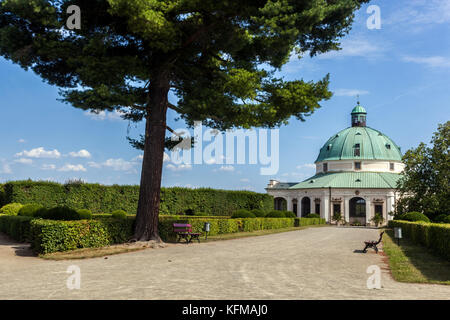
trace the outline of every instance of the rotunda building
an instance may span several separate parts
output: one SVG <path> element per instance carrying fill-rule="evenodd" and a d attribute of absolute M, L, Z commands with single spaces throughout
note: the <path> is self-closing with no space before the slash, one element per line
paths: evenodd
<path fill-rule="evenodd" d="M 317 174 L 301 182 L 280 182 L 276 180 L 271 180 L 266 188 L 267 193 L 273 196 L 275 209 L 292 211 L 299 217 L 303 217 L 311 213 L 317 213 L 329 223 L 333 221 L 333 215 L 340 212 L 345 222 L 355 225 L 373 225 L 372 219 L 377 213 L 382 215 L 385 223 L 393 218 L 389 213 L 393 212 L 395 203 L 398 197 L 396 193 L 396 185 L 401 176 L 404 166 L 400 149 L 390 138 L 379 131 L 366 126 L 367 112 L 359 103 L 351 112 L 351 127 L 342 130 L 330 137 L 322 147 L 315 162 Z"/>

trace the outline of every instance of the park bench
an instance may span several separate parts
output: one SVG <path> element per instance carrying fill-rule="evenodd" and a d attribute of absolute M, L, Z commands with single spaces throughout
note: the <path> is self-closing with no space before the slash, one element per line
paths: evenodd
<path fill-rule="evenodd" d="M 384 231 L 380 234 L 380 237 L 378 241 L 374 240 L 370 241 L 364 241 L 365 245 L 365 248 L 363 250 L 364 253 L 366 253 L 368 248 L 373 248 L 377 254 L 378 252 L 378 250 L 377 245 L 381 242 Z"/>
<path fill-rule="evenodd" d="M 188 243 L 192 242 L 192 240 L 197 240 L 200 244 L 200 240 L 199 237 L 202 233 L 196 233 L 192 232 L 192 228 L 191 224 L 174 223 L 173 226 L 173 230 L 177 237 L 177 242 L 178 242 L 182 239 L 183 239 Z"/>

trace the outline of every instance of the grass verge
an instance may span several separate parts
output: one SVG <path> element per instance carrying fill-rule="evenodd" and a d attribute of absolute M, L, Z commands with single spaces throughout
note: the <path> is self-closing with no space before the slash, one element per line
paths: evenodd
<path fill-rule="evenodd" d="M 83 259 L 102 257 L 117 254 L 143 250 L 150 247 L 149 246 L 137 244 L 120 244 L 111 246 L 96 248 L 86 248 L 69 251 L 39 255 L 39 257 L 48 260 L 60 260 Z M 242 238 L 267 235 L 271 234 L 294 231 L 310 228 L 323 227 L 327 225 L 309 225 L 311 226 L 298 227 L 294 227 L 278 229 L 260 230 L 252 232 L 244 232 L 225 234 L 213 236 L 209 236 L 206 241 L 204 235 L 200 238 L 201 243 Z M 179 245 L 184 245 L 186 244 L 180 241 Z M 197 240 L 192 243 L 196 244 Z"/>
<path fill-rule="evenodd" d="M 393 234 L 392 230 L 387 229 L 383 241 L 383 250 L 388 258 L 390 268 L 394 279 L 399 282 L 420 283 L 439 284 L 450 285 L 450 262 L 432 254 L 427 248 L 415 244 L 407 239 L 400 239 L 400 246 L 398 246 Z"/>

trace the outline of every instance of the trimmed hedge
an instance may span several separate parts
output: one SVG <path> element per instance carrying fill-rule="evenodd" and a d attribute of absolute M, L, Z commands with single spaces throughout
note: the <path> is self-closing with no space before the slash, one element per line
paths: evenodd
<path fill-rule="evenodd" d="M 252 212 L 248 210 L 244 209 L 240 209 L 233 213 L 232 218 L 256 218 L 256 215 Z"/>
<path fill-rule="evenodd" d="M 49 208 L 59 206 L 65 206 L 75 209 L 88 209 L 95 213 L 111 212 L 120 209 L 130 213 L 136 213 L 139 194 L 139 186 L 121 186 L 117 185 L 107 186 L 96 184 L 74 183 L 64 185 L 52 182 L 34 181 L 14 181 L 0 186 L 0 200 L 4 203 L 18 202 L 24 204 L 37 203 Z M 265 211 L 273 210 L 273 197 L 269 195 L 247 191 L 238 191 L 220 190 L 205 188 L 194 189 L 173 187 L 175 188 L 161 188 L 161 197 L 160 214 L 179 214 L 184 213 L 210 215 L 230 215 L 238 209 L 261 209 Z"/>
<path fill-rule="evenodd" d="M 134 228 L 134 216 L 128 216 L 123 219 L 112 218 L 111 215 L 98 215 L 92 220 L 84 220 L 70 221 L 35 219 L 25 216 L 0 216 L 0 231 L 5 232 L 13 238 L 20 241 L 30 241 L 34 251 L 43 254 L 60 251 L 66 251 L 81 248 L 98 247 L 127 242 L 132 237 Z M 325 219 L 293 218 L 236 218 L 238 219 L 212 217 L 160 216 L 159 221 L 159 231 L 161 238 L 165 241 L 173 241 L 177 237 L 173 232 L 172 223 L 190 223 L 194 232 L 203 232 L 205 222 L 210 223 L 210 231 L 208 235 L 215 235 L 240 232 L 248 232 L 260 230 L 276 229 L 325 223 Z"/>
<path fill-rule="evenodd" d="M 15 216 L 19 215 L 18 214 L 18 213 L 23 206 L 21 203 L 10 203 L 5 205 L 0 208 L 0 214 Z"/>
<path fill-rule="evenodd" d="M 0 215 L 0 231 L 8 235 L 12 238 L 20 242 L 26 242 L 31 240 L 30 227 L 30 223 L 33 218 L 26 216 L 20 216 Z"/>
<path fill-rule="evenodd" d="M 425 214 L 418 212 L 409 212 L 399 216 L 397 220 L 411 221 L 413 222 L 417 221 L 430 222 L 430 220 Z"/>
<path fill-rule="evenodd" d="M 30 231 L 32 239 L 31 246 L 35 252 L 45 254 L 60 251 L 66 251 L 81 248 L 95 248 L 128 241 L 132 235 L 133 225 L 134 219 L 109 219 L 69 221 L 58 221 L 35 219 L 30 222 Z"/>
<path fill-rule="evenodd" d="M 34 203 L 32 204 L 27 204 L 25 205 L 19 210 L 18 215 L 21 216 L 26 216 L 33 217 L 37 211 L 43 208 L 43 206 L 39 204 L 34 204 Z"/>
<path fill-rule="evenodd" d="M 414 243 L 422 245 L 429 248 L 438 255 L 450 261 L 450 224 L 443 224 L 420 222 L 413 222 L 397 220 L 391 220 L 388 224 L 389 227 L 401 227 L 403 236 L 413 241 Z"/>

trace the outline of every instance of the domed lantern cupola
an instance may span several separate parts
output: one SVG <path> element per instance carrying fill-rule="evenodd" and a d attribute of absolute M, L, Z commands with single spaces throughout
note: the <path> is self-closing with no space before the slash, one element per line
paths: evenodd
<path fill-rule="evenodd" d="M 352 111 L 351 114 L 351 119 L 352 127 L 366 127 L 366 118 L 367 112 L 360 104 L 358 100 L 357 105 Z"/>

